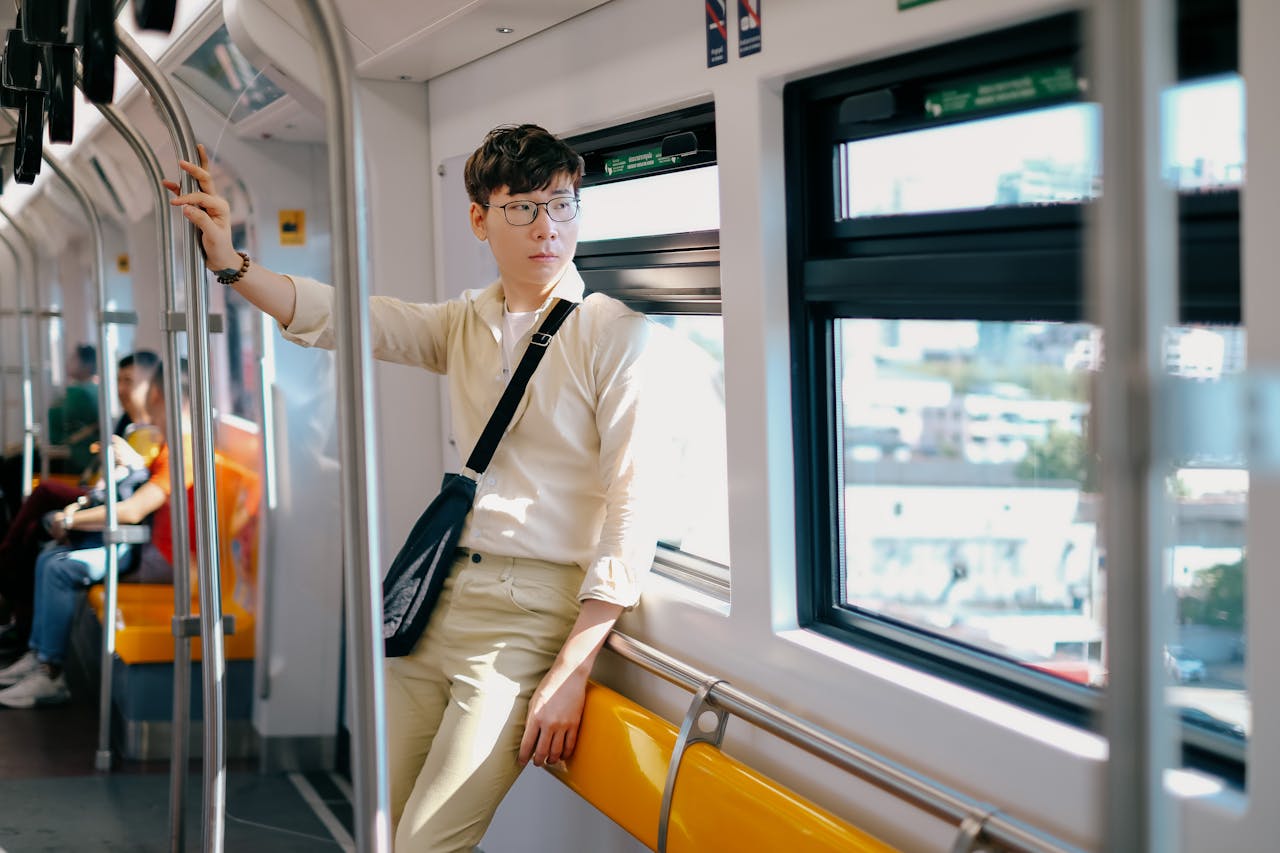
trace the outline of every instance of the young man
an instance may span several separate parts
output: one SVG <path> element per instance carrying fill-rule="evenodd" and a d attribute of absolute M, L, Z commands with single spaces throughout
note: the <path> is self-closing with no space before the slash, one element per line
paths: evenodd
<path fill-rule="evenodd" d="M 411 655 L 387 660 L 388 754 L 396 851 L 465 851 L 476 845 L 523 764 L 546 765 L 572 756 L 592 662 L 620 612 L 636 604 L 654 553 L 649 432 L 652 428 L 645 391 L 647 320 L 605 295 L 583 298 L 584 284 L 572 263 L 577 239 L 582 158 L 540 127 L 497 127 L 471 157 L 465 169 L 470 225 L 477 238 L 488 243 L 499 268 L 499 281 L 444 304 L 412 304 L 376 296 L 369 303 L 375 357 L 449 374 L 454 433 L 463 449 L 473 446 L 553 296 L 581 303 L 557 332 L 480 484 L 450 577 L 421 640 Z M 181 163 L 201 190 L 171 199 L 202 232 L 210 270 L 278 321 L 286 337 L 304 346 L 333 346 L 333 290 L 325 284 L 273 273 L 234 251 L 226 202 L 214 191 L 202 148 L 200 165 Z"/>
<path fill-rule="evenodd" d="M 9 528 L 0 538 L 0 597 L 12 610 L 13 621 L 0 628 L 0 656 L 16 654 L 26 649 L 32 614 L 34 566 L 39 549 L 49 539 L 42 523 L 44 516 L 69 504 L 87 493 L 87 489 L 51 480 L 41 483 L 21 505 Z M 149 424 L 151 420 L 147 412 L 147 400 L 153 377 L 159 365 L 158 355 L 148 350 L 140 350 L 121 359 L 118 364 L 117 393 L 123 412 L 115 427 L 117 460 L 135 455 L 123 441 L 127 428 L 134 424 Z"/>
<path fill-rule="evenodd" d="M 35 616 L 31 630 L 28 653 L 0 673 L 0 705 L 13 708 L 27 708 L 65 703 L 70 698 L 62 671 L 80 593 L 85 587 L 102 580 L 106 572 L 107 553 L 104 547 L 79 548 L 69 543 L 47 549 L 37 558 L 35 576 Z M 149 464 L 150 478 L 129 497 L 116 505 L 119 524 L 136 525 L 151 520 L 151 541 L 141 548 L 155 549 L 169 566 L 173 565 L 171 520 L 168 505 L 170 490 L 169 449 L 166 444 Z M 52 532 L 55 540 L 66 543 L 74 532 L 102 530 L 106 522 L 104 506 L 81 509 L 75 502 L 65 507 L 55 518 Z M 157 365 L 148 393 L 146 411 L 163 436 L 166 425 L 165 398 L 161 365 Z M 126 545 L 117 545 L 118 567 L 122 574 L 138 566 L 142 549 Z M 190 500 L 191 450 L 187 446 L 185 460 Z M 128 452 L 132 452 L 124 442 L 113 437 Z"/>

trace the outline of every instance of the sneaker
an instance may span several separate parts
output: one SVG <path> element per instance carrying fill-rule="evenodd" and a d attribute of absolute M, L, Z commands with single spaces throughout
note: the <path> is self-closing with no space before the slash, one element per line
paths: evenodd
<path fill-rule="evenodd" d="M 30 650 L 19 659 L 7 667 L 0 671 L 0 687 L 7 687 L 15 685 L 40 669 L 40 663 L 34 650 Z"/>
<path fill-rule="evenodd" d="M 23 680 L 8 688 L 0 691 L 0 705 L 12 708 L 31 708 L 40 706 L 65 704 L 70 698 L 70 693 L 63 675 L 59 674 L 56 678 L 51 678 L 44 669 L 40 668 Z"/>

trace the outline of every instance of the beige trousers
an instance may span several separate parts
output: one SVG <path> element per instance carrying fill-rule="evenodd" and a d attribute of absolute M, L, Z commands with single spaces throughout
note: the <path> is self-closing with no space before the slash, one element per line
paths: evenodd
<path fill-rule="evenodd" d="M 410 655 L 386 661 L 387 735 L 391 809 L 396 853 L 438 853 L 469 850 L 479 843 L 498 806 L 520 771 L 517 759 L 530 697 L 558 654 L 579 612 L 576 596 L 583 577 L 580 567 L 470 552 L 457 558 L 424 635 Z"/>

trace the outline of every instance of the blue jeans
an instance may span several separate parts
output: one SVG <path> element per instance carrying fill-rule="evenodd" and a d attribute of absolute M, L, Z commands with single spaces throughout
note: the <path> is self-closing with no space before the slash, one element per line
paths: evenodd
<path fill-rule="evenodd" d="M 102 547 L 76 550 L 67 546 L 57 546 L 46 549 L 36 560 L 34 616 L 29 646 L 42 662 L 61 665 L 65 658 L 80 593 L 89 586 L 102 580 L 106 573 L 107 551 Z M 129 545 L 116 545 L 119 572 L 123 573 L 132 567 L 135 548 Z"/>

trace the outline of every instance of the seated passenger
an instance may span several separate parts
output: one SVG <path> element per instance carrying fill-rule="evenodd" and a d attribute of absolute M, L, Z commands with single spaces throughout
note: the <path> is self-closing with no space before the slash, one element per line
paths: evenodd
<path fill-rule="evenodd" d="M 92 461 L 90 445 L 98 439 L 98 385 L 96 348 L 87 344 L 79 344 L 69 353 L 66 371 L 67 383 L 63 396 L 51 405 L 48 411 L 48 444 L 67 446 L 70 456 L 65 460 L 51 461 L 51 468 L 58 473 L 80 474 Z M 22 457 L 19 453 L 5 457 L 0 467 L 0 492 L 8 507 L 7 515 L 11 517 L 17 513 L 22 493 Z"/>
<path fill-rule="evenodd" d="M 89 491 L 82 486 L 71 486 L 53 479 L 41 483 L 23 503 L 7 532 L 0 536 L 0 601 L 11 609 L 12 621 L 0 627 L 0 655 L 25 649 L 31 625 L 34 568 L 39 549 L 50 538 L 42 522 L 44 516 L 86 496 Z M 123 439 L 126 432 L 137 426 L 151 423 L 146 407 L 148 394 L 159 360 L 155 353 L 148 350 L 141 350 L 119 360 L 117 393 L 123 412 L 115 428 L 115 451 L 118 464 L 125 467 L 145 467 L 150 460 L 142 460 Z M 121 491 L 116 491 L 119 498 L 128 497 Z"/>
<path fill-rule="evenodd" d="M 76 347 L 67 365 L 67 384 L 62 398 L 50 406 L 49 413 L 47 443 L 53 445 L 65 445 L 70 453 L 67 461 L 51 460 L 55 469 L 62 473 L 79 474 L 92 464 L 93 456 L 90 447 L 99 437 L 99 385 L 96 350 L 93 346 L 82 344 Z"/>
<path fill-rule="evenodd" d="M 44 551 L 36 561 L 34 615 L 28 653 L 0 673 L 0 706 L 23 708 L 65 703 L 70 697 L 62 672 L 80 593 L 91 584 L 101 581 L 106 573 L 107 553 L 104 547 L 80 548 L 71 544 L 61 544 Z M 140 524 L 151 520 L 151 542 L 142 547 L 117 545 L 120 572 L 129 572 L 145 562 L 162 561 L 171 576 L 173 560 L 172 526 L 168 506 L 170 491 L 169 448 L 164 445 L 150 466 L 151 478 L 130 497 L 116 505 L 120 524 Z M 52 530 L 55 539 L 64 543 L 77 532 L 101 530 L 105 522 L 105 507 L 80 508 L 71 503 L 55 518 Z M 146 403 L 149 416 L 163 433 L 166 423 L 162 368 L 158 364 Z M 192 469 L 190 444 L 184 441 L 184 458 L 187 475 L 188 507 L 191 507 Z"/>

